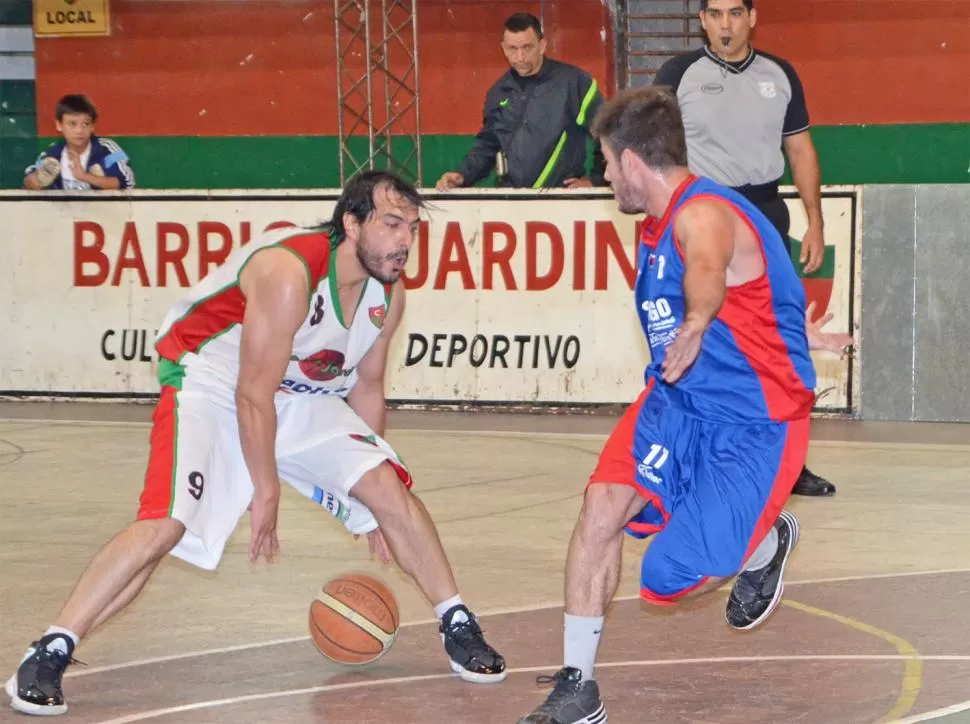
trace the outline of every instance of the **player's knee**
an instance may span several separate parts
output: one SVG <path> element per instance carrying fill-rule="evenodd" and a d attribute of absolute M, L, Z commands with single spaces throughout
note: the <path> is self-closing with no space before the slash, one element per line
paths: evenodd
<path fill-rule="evenodd" d="M 132 543 L 143 555 L 146 563 L 158 560 L 171 551 L 183 537 L 185 530 L 184 524 L 177 520 L 170 518 L 162 518 L 158 519 L 146 519 L 138 520 L 129 527 L 129 534 L 133 539 Z"/>
<path fill-rule="evenodd" d="M 598 483 L 589 486 L 586 491 L 580 518 L 583 531 L 587 537 L 609 539 L 621 533 L 624 526 L 631 516 L 631 510 L 639 496 L 633 488 L 623 485 Z"/>
<path fill-rule="evenodd" d="M 706 576 L 698 572 L 694 566 L 667 551 L 664 545 L 656 545 L 662 541 L 658 537 L 655 542 L 647 548 L 642 560 L 641 569 L 641 597 L 656 603 L 671 603 L 685 595 L 702 583 Z"/>
<path fill-rule="evenodd" d="M 352 495 L 370 510 L 379 523 L 390 516 L 401 515 L 407 510 L 409 502 L 413 497 L 399 470 L 389 462 L 385 461 L 362 476 L 352 490 Z"/>

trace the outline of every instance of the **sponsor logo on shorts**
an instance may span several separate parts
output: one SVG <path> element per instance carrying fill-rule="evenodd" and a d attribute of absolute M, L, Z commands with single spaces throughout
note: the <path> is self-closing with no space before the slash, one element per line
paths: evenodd
<path fill-rule="evenodd" d="M 653 444 L 648 453 L 637 467 L 638 471 L 641 476 L 655 485 L 662 485 L 663 481 L 654 471 L 662 467 L 669 458 L 669 450 L 658 444 Z"/>
<path fill-rule="evenodd" d="M 344 523 L 349 520 L 351 512 L 349 508 L 337 499 L 333 494 L 318 487 L 314 487 L 313 500 L 327 510 L 337 519 Z"/>
<path fill-rule="evenodd" d="M 376 438 L 376 435 L 372 434 L 368 435 L 363 435 L 356 433 L 350 433 L 350 437 L 354 440 L 363 443 L 371 445 L 377 447 L 378 445 Z"/>
<path fill-rule="evenodd" d="M 654 473 L 651 467 L 642 463 L 638 465 L 638 471 L 640 475 L 656 485 L 662 485 L 662 479 Z"/>

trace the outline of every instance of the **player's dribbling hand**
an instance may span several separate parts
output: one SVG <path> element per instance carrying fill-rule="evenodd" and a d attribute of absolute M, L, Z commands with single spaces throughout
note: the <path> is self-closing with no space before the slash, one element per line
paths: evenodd
<path fill-rule="evenodd" d="M 662 379 L 669 384 L 673 384 L 677 382 L 698 357 L 704 330 L 693 324 L 689 321 L 685 321 L 678 330 L 674 341 L 666 348 L 664 360 L 662 364 Z"/>
<path fill-rule="evenodd" d="M 369 550 L 372 555 L 377 555 L 383 564 L 387 564 L 391 562 L 391 553 L 386 541 L 380 529 L 378 528 L 368 533 L 367 532 Z"/>
<path fill-rule="evenodd" d="M 277 526 L 280 492 L 278 486 L 275 490 L 269 493 L 257 491 L 250 506 L 251 528 L 251 541 L 249 553 L 250 563 L 256 563 L 262 554 L 268 562 L 272 562 L 279 553 L 280 549 L 277 533 Z"/>

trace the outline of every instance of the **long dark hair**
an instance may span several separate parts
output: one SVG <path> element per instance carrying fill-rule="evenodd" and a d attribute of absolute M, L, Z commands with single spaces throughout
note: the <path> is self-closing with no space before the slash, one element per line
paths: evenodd
<path fill-rule="evenodd" d="M 325 226 L 329 229 L 333 243 L 338 244 L 345 238 L 345 232 L 343 218 L 345 214 L 350 213 L 362 224 L 373 214 L 376 205 L 374 195 L 376 190 L 383 186 L 395 192 L 420 209 L 426 208 L 426 202 L 420 191 L 411 184 L 392 172 L 379 170 L 369 170 L 361 173 L 351 179 L 344 188 L 338 200 L 331 219 Z"/>

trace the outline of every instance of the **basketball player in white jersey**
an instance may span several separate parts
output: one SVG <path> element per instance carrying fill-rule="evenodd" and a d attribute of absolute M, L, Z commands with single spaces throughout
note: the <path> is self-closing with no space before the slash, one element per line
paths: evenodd
<path fill-rule="evenodd" d="M 166 552 L 209 571 L 218 567 L 226 543 L 247 508 L 251 510 L 250 560 L 272 559 L 280 552 L 276 531 L 281 478 L 326 508 L 354 534 L 367 534 L 371 547 L 386 563 L 391 555 L 434 605 L 450 667 L 466 681 L 486 683 L 505 679 L 505 660 L 486 643 L 474 616 L 464 605 L 432 521 L 421 501 L 410 492 L 411 475 L 383 437 L 385 424 L 384 375 L 388 345 L 404 309 L 404 288 L 400 278 L 414 240 L 423 200 L 417 190 L 388 172 L 366 172 L 343 190 L 330 223 L 317 229 L 291 228 L 275 230 L 243 247 L 195 287 L 168 313 L 158 334 L 161 393 L 153 418 L 150 455 L 137 519 L 96 554 L 51 628 L 30 646 L 18 670 L 5 687 L 14 709 L 27 714 L 54 715 L 67 711 L 60 681 L 79 640 L 133 600 Z"/>

